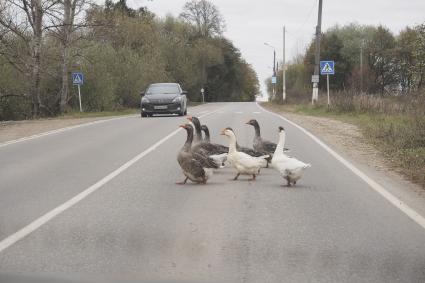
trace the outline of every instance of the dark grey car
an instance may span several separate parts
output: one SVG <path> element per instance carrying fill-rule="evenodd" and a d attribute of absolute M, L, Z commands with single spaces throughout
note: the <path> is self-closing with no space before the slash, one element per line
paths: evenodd
<path fill-rule="evenodd" d="M 149 85 L 146 91 L 141 93 L 141 116 L 144 117 L 152 116 L 154 114 L 177 114 L 180 116 L 187 115 L 187 98 L 186 96 L 187 92 L 182 90 L 181 86 L 176 83 L 157 83 Z"/>

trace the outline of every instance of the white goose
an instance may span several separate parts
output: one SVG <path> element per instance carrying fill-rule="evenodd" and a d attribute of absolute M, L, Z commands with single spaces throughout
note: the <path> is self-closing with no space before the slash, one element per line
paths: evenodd
<path fill-rule="evenodd" d="M 291 182 L 294 186 L 297 181 L 301 178 L 304 172 L 307 168 L 311 167 L 311 165 L 302 162 L 294 158 L 286 156 L 283 152 L 286 137 L 286 133 L 283 127 L 279 127 L 279 141 L 277 145 L 276 149 L 271 162 L 272 166 L 278 171 L 287 182 L 287 186 L 291 186 Z"/>
<path fill-rule="evenodd" d="M 260 168 L 268 164 L 266 160 L 269 156 L 269 155 L 258 157 L 253 157 L 245 153 L 237 151 L 236 144 L 236 136 L 231 128 L 225 128 L 220 134 L 225 135 L 229 138 L 229 151 L 227 159 L 238 172 L 236 176 L 235 176 L 233 180 L 237 180 L 240 174 L 251 175 L 254 177 L 250 180 L 255 180 L 257 175 L 259 174 Z"/>

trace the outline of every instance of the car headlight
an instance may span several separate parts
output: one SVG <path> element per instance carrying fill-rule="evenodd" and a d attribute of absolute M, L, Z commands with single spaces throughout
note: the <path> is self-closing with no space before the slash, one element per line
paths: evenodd
<path fill-rule="evenodd" d="M 172 100 L 174 101 L 172 102 L 181 102 L 182 98 L 179 96 L 178 96 Z"/>
<path fill-rule="evenodd" d="M 143 103 L 149 103 L 149 99 L 145 97 L 143 97 L 142 100 Z"/>

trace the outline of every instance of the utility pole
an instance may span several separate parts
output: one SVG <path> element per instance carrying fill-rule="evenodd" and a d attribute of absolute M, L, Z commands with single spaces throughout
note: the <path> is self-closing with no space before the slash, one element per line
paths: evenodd
<path fill-rule="evenodd" d="M 286 70 L 285 53 L 285 47 L 286 49 L 285 41 L 285 37 L 286 33 L 285 26 L 283 26 L 283 54 L 282 71 L 283 75 L 282 76 L 282 86 L 283 90 L 282 95 L 283 102 L 285 102 L 286 98 Z"/>
<path fill-rule="evenodd" d="M 318 22 L 316 28 L 316 37 L 315 56 L 314 77 L 318 77 L 320 72 L 319 68 L 320 60 L 320 48 L 321 34 L 322 14 L 322 4 L 323 0 L 319 0 L 318 18 Z M 318 87 L 318 83 L 314 82 L 313 85 L 312 100 L 312 104 L 316 104 L 314 103 L 317 102 L 318 98 L 318 91 L 319 91 Z"/>
<path fill-rule="evenodd" d="M 275 98 L 276 92 L 276 74 L 277 70 L 276 63 L 276 51 L 275 47 L 270 44 L 266 42 L 263 44 L 273 49 L 273 67 L 272 84 L 272 99 Z"/>
<path fill-rule="evenodd" d="M 273 55 L 273 76 L 276 77 L 276 52 L 274 48 Z M 273 87 L 273 100 L 276 96 L 276 85 L 274 82 Z"/>
<path fill-rule="evenodd" d="M 362 95 L 363 91 L 363 51 L 364 45 L 364 41 L 363 39 L 360 47 L 360 92 Z"/>

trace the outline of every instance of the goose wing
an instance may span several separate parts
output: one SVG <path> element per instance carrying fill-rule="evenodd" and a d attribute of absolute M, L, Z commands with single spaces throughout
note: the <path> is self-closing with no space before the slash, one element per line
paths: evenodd
<path fill-rule="evenodd" d="M 277 144 L 266 140 L 263 140 L 262 143 L 263 150 L 269 153 L 274 153 L 275 149 L 276 151 Z"/>
<path fill-rule="evenodd" d="M 197 144 L 191 149 L 195 152 L 203 152 L 203 154 L 208 156 L 211 155 L 216 155 L 226 153 L 229 151 L 228 147 L 222 145 L 209 143 L 202 142 Z"/>
<path fill-rule="evenodd" d="M 193 158 L 189 158 L 191 159 L 185 159 L 181 161 L 183 162 L 179 162 L 182 169 L 184 171 L 188 173 L 195 178 L 204 178 L 205 176 L 205 171 L 201 163 L 197 160 Z"/>
<path fill-rule="evenodd" d="M 199 152 L 192 152 L 192 155 L 194 159 L 200 163 L 202 167 L 208 168 L 212 168 L 216 169 L 220 168 L 221 164 L 218 164 L 214 159 L 207 156 Z"/>
<path fill-rule="evenodd" d="M 255 157 L 253 157 L 243 152 L 237 152 L 235 155 L 235 156 L 234 160 L 242 166 L 246 168 L 254 168 L 261 167 L 261 166 L 264 161 L 264 159 Z"/>
<path fill-rule="evenodd" d="M 247 147 L 239 146 L 237 148 L 238 151 L 243 152 L 251 156 L 256 157 L 264 157 L 265 155 L 269 155 L 269 157 L 265 159 L 271 162 L 271 158 L 268 152 L 262 151 L 258 151 Z"/>

